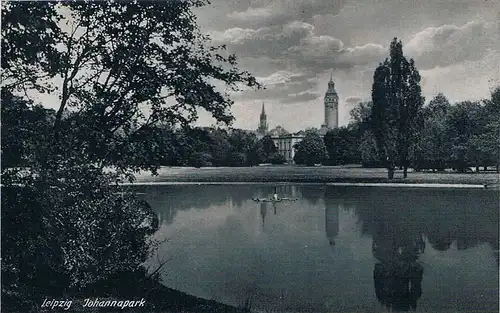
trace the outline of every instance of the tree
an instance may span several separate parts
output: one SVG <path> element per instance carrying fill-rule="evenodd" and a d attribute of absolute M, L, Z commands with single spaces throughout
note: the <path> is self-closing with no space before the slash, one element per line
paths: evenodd
<path fill-rule="evenodd" d="M 286 160 L 283 154 L 279 153 L 280 152 L 276 152 L 271 155 L 270 156 L 268 160 L 271 164 L 280 165 L 278 164 L 283 164 L 287 161 Z"/>
<path fill-rule="evenodd" d="M 491 94 L 491 99 L 486 100 L 484 105 L 481 109 L 482 126 L 480 131 L 478 131 L 472 136 L 471 141 L 473 145 L 482 155 L 486 166 L 488 162 L 495 164 L 497 173 L 500 172 L 500 87 L 496 87 Z"/>
<path fill-rule="evenodd" d="M 375 167 L 384 166 L 385 162 L 381 163 L 380 159 L 377 155 L 377 148 L 375 139 L 373 134 L 371 122 L 373 102 L 371 101 L 364 102 L 361 102 L 350 111 L 351 119 L 349 126 L 355 139 L 355 144 L 356 152 L 354 154 L 356 159 L 361 163 L 363 167 Z"/>
<path fill-rule="evenodd" d="M 250 152 L 250 164 L 256 165 L 262 163 L 272 163 L 271 161 L 278 152 L 276 146 L 274 142 L 270 136 L 266 135 L 255 143 L 252 148 Z"/>
<path fill-rule="evenodd" d="M 371 131 L 370 124 L 370 120 L 372 113 L 373 101 L 367 101 L 365 102 L 361 102 L 355 107 L 350 111 L 351 120 L 349 124 L 353 125 L 354 128 L 362 132 L 367 131 Z"/>
<path fill-rule="evenodd" d="M 338 165 L 351 164 L 359 161 L 360 157 L 358 155 L 356 130 L 351 124 L 351 127 L 342 127 L 338 128 L 328 131 L 324 137 L 325 146 L 329 156 L 328 164 L 332 165 Z"/>
<path fill-rule="evenodd" d="M 316 164 L 320 164 L 324 162 L 328 159 L 328 154 L 323 138 L 315 131 L 306 131 L 305 138 L 295 145 L 296 152 L 294 158 L 295 163 L 300 164 L 304 164 L 308 166 L 312 166 Z"/>
<path fill-rule="evenodd" d="M 388 169 L 388 177 L 393 178 L 395 166 L 398 165 L 404 168 L 404 177 L 407 177 L 407 170 L 409 163 L 409 153 L 416 134 L 420 128 L 420 115 L 424 100 L 421 95 L 420 82 L 420 77 L 413 60 L 407 61 L 403 54 L 402 43 L 395 37 L 390 46 L 390 58 L 381 63 L 375 71 L 372 92 L 372 99 L 373 103 L 371 120 L 380 160 L 385 163 Z"/>
<path fill-rule="evenodd" d="M 257 141 L 256 135 L 252 133 L 243 130 L 237 129 L 233 129 L 230 133 L 228 138 L 231 148 L 229 165 L 234 166 L 238 166 L 249 165 L 251 162 L 251 151 Z"/>
<path fill-rule="evenodd" d="M 371 131 L 365 131 L 359 141 L 359 147 L 361 158 L 361 163 L 363 167 L 373 168 L 374 167 L 381 167 L 386 163 L 382 163 L 378 155 L 377 146 L 375 138 Z"/>
<path fill-rule="evenodd" d="M 49 136 L 51 120 L 55 114 L 54 110 L 46 109 L 39 105 L 34 105 L 30 102 L 7 91 L 1 94 L 2 103 L 1 110 L 1 117 L 2 121 L 1 125 L 2 137 L 1 145 L 2 149 L 1 159 L 3 168 L 8 168 L 25 166 L 29 166 L 38 150 L 39 143 Z"/>
<path fill-rule="evenodd" d="M 451 110 L 451 106 L 448 100 L 444 95 L 440 93 L 433 98 L 426 107 L 424 107 L 422 112 L 423 120 L 423 127 L 418 137 L 417 144 L 414 153 L 414 167 L 417 169 L 430 168 L 440 170 L 444 170 L 449 157 L 449 153 L 447 149 L 446 120 L 448 115 Z"/>
<path fill-rule="evenodd" d="M 226 95 L 220 94 L 208 80 L 213 79 L 223 82 L 232 90 L 239 90 L 241 84 L 260 87 L 248 72 L 238 70 L 236 59 L 233 55 L 224 55 L 222 47 L 209 47 L 208 38 L 199 32 L 191 8 L 203 5 L 204 1 L 183 1 L 178 0 L 157 3 L 147 2 L 125 4 L 121 3 L 97 2 L 86 3 L 80 2 L 47 3 L 39 9 L 43 21 L 51 21 L 50 26 L 56 30 L 49 41 L 58 47 L 57 51 L 42 51 L 44 61 L 32 62 L 37 64 L 49 62 L 48 66 L 38 66 L 38 76 L 31 79 L 39 91 L 53 88 L 57 78 L 62 84 L 52 93 L 59 96 L 59 100 L 50 148 L 57 151 L 48 151 L 48 156 L 58 154 L 61 138 L 68 128 L 72 129 L 71 134 L 78 138 L 71 146 L 73 150 L 80 151 L 86 149 L 103 152 L 91 155 L 92 161 L 104 166 L 117 166 L 116 162 L 109 160 L 110 148 L 118 147 L 124 149 L 128 147 L 128 138 L 150 126 L 163 122 L 187 126 L 197 118 L 197 108 L 204 108 L 220 121 L 229 123 L 234 119 L 229 111 L 232 102 Z M 14 46 L 8 56 L 16 55 L 14 44 L 17 38 L 25 38 L 24 30 L 18 27 L 10 31 L 2 42 L 6 47 Z M 12 21 L 20 9 L 27 10 L 27 3 L 11 3 L 3 18 Z M 28 86 L 22 78 L 11 76 L 12 86 L 20 90 Z M 14 73 L 30 60 L 28 54 L 26 62 L 7 62 L 9 71 Z M 67 118 L 62 115 L 66 109 L 78 112 Z M 134 166 L 155 170 L 148 163 Z M 59 30 L 58 25 L 68 23 L 67 31 Z M 60 14 L 61 10 L 71 14 Z M 120 165 L 124 171 L 127 166 Z"/>
<path fill-rule="evenodd" d="M 450 162 L 452 167 L 464 172 L 469 166 L 477 164 L 477 162 L 480 158 L 479 153 L 472 144 L 472 138 L 476 135 L 479 124 L 478 115 L 481 109 L 479 102 L 464 101 L 456 104 L 451 109 L 446 122 L 447 135 L 447 141 L 446 145 L 447 149 L 450 154 Z"/>
<path fill-rule="evenodd" d="M 126 177 L 133 179 L 133 172 L 140 169 L 155 171 L 161 163 L 161 155 L 166 149 L 161 140 L 163 126 L 188 128 L 196 120 L 198 109 L 203 108 L 220 122 L 230 124 L 233 119 L 229 109 L 233 102 L 228 96 L 219 92 L 211 82 L 217 80 L 236 92 L 244 85 L 260 88 L 253 75 L 238 69 L 235 56 L 226 54 L 223 47 L 210 47 L 209 38 L 199 32 L 192 9 L 206 3 L 198 0 L 175 0 L 164 2 L 137 2 L 125 4 L 120 2 L 10 2 L 2 10 L 2 114 L 2 132 L 9 140 L 2 142 L 2 151 L 16 151 L 9 159 L 11 168 L 28 159 L 30 175 L 19 175 L 8 167 L 2 167 L 2 271 L 2 310 L 28 311 L 30 307 L 39 307 L 42 295 L 55 298 L 86 296 L 81 292 L 93 284 L 122 272 L 143 273 L 142 265 L 151 249 L 150 235 L 158 228 L 156 216 L 148 206 L 131 195 L 120 195 L 115 184 Z M 57 109 L 53 115 L 30 104 L 27 91 L 49 92 L 55 97 Z M 17 115 L 34 116 L 34 120 L 13 122 Z M 19 133 L 24 141 L 16 146 L 14 139 Z M 117 169 L 116 173 L 105 173 L 106 166 Z"/>

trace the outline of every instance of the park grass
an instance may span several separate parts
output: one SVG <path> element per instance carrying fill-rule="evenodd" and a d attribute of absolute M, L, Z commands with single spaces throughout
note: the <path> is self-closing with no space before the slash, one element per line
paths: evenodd
<path fill-rule="evenodd" d="M 288 165 L 287 166 L 228 167 L 193 168 L 183 167 L 162 167 L 158 172 L 159 176 L 153 176 L 149 173 L 143 172 L 136 176 L 137 182 L 197 182 L 201 183 L 208 182 L 219 182 L 223 183 L 236 182 L 244 183 L 267 182 L 310 183 L 397 183 L 426 184 L 460 184 L 483 185 L 498 184 L 500 176 L 497 172 L 459 173 L 449 171 L 440 173 L 434 172 L 409 172 L 407 178 L 403 179 L 403 171 L 396 171 L 394 179 L 388 180 L 386 169 L 374 168 L 362 168 L 358 166 L 332 166 L 310 167 Z"/>

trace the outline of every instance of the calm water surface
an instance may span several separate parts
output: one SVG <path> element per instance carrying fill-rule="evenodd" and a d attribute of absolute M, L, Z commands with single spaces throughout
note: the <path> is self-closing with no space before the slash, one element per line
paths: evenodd
<path fill-rule="evenodd" d="M 163 271 L 163 281 L 167 286 L 198 296 L 234 305 L 242 305 L 248 298 L 256 311 L 301 312 L 384 312 L 388 311 L 447 312 L 498 312 L 499 276 L 499 241 L 498 232 L 499 190 L 382 188 L 378 187 L 333 187 L 318 185 L 278 186 L 278 192 L 281 197 L 298 198 L 296 202 L 260 203 L 251 200 L 255 197 L 271 197 L 274 187 L 270 185 L 183 185 L 137 187 L 159 215 L 161 226 L 156 236 L 169 239 L 160 247 L 160 259 L 172 258 Z"/>

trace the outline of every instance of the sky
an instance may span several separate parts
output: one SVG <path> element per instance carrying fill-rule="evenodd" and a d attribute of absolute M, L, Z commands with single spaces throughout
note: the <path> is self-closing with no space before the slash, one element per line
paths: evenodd
<path fill-rule="evenodd" d="M 421 86 L 427 101 L 442 91 L 450 101 L 477 100 L 488 97 L 494 84 L 500 83 L 500 1 L 494 0 L 212 0 L 212 4 L 195 10 L 201 30 L 211 37 L 213 44 L 226 44 L 228 51 L 237 55 L 240 69 L 250 71 L 267 89 L 259 91 L 249 90 L 232 94 L 232 98 L 235 102 L 232 112 L 236 119 L 233 127 L 248 129 L 257 129 L 261 105 L 265 103 L 269 126 L 273 128 L 279 125 L 290 131 L 321 126 L 324 118 L 323 98 L 331 74 L 339 97 L 339 125 L 346 125 L 349 120 L 349 112 L 360 100 L 370 100 L 373 73 L 378 64 L 388 56 L 388 47 L 393 37 L 402 39 L 404 55 L 414 59 L 422 77 Z M 205 125 L 213 122 L 207 114 L 200 114 L 199 124 Z"/>

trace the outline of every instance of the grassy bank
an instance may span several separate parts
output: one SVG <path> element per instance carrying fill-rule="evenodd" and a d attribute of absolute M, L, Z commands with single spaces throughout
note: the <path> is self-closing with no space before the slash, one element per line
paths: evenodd
<path fill-rule="evenodd" d="M 279 166 L 261 166 L 257 167 L 240 167 L 198 168 L 165 167 L 160 169 L 158 176 L 151 176 L 148 172 L 137 175 L 137 182 L 285 182 L 308 183 L 327 183 L 331 182 L 342 183 L 425 183 L 456 184 L 491 184 L 498 183 L 500 175 L 494 172 L 465 173 L 445 172 L 441 173 L 423 172 L 409 172 L 407 178 L 403 179 L 402 171 L 397 171 L 393 180 L 388 180 L 386 169 L 370 169 L 353 166 L 326 167 Z"/>

